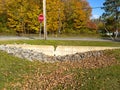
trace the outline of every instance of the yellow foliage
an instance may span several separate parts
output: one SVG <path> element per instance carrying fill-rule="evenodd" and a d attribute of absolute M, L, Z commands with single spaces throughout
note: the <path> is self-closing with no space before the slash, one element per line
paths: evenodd
<path fill-rule="evenodd" d="M 16 0 L 18 1 L 13 0 L 8 6 L 9 6 L 8 11 L 9 11 L 8 14 L 8 25 L 9 27 L 13 27 L 13 28 L 14 30 L 18 30 L 18 31 L 22 29 L 22 31 L 23 31 L 29 28 L 29 30 L 36 30 L 37 33 L 39 29 L 39 23 L 37 19 L 39 14 L 41 11 L 39 8 L 39 6 L 37 6 L 37 4 L 31 0 L 26 0 L 20 1 L 22 0 Z M 12 26 L 16 26 L 14 27 Z"/>
<path fill-rule="evenodd" d="M 64 19 L 64 14 L 63 9 L 64 11 L 64 6 L 62 2 L 59 0 L 54 0 L 50 1 L 52 0 L 47 0 L 47 27 L 48 31 L 55 32 L 58 30 L 59 26 L 58 27 L 59 23 L 59 20 L 61 23 Z"/>
<path fill-rule="evenodd" d="M 87 0 L 61 0 L 45 0 L 47 1 L 46 6 L 47 4 L 47 28 L 48 32 L 56 32 L 62 27 L 70 26 L 75 29 L 79 29 L 84 26 L 85 26 L 87 21 L 88 21 L 91 14 L 91 9 L 86 9 L 88 10 L 82 9 L 86 7 L 89 8 L 90 8 L 89 4 L 85 1 Z M 7 12 L 7 14 L 8 20 L 7 25 L 15 30 L 21 31 L 21 30 L 25 32 L 25 30 L 36 30 L 34 31 L 39 32 L 39 24 L 40 26 L 38 19 L 39 14 L 41 14 L 43 10 L 42 9 L 42 1 L 38 0 L 5 0 L 0 0 L 0 13 L 3 13 L 1 12 L 4 8 Z"/>

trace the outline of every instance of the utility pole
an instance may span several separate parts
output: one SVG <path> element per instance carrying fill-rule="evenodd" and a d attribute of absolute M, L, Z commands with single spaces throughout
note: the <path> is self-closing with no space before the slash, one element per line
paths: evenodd
<path fill-rule="evenodd" d="M 43 0 L 43 10 L 44 22 L 44 38 L 46 41 L 47 37 L 47 33 L 46 20 L 46 0 Z"/>

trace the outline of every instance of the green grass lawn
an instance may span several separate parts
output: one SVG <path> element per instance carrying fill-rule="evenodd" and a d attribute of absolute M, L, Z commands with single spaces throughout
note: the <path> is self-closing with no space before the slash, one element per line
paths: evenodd
<path fill-rule="evenodd" d="M 20 44 L 27 43 L 25 44 L 39 45 L 52 45 L 56 47 L 56 46 L 61 45 L 76 46 L 108 46 L 119 47 L 120 46 L 120 42 L 112 42 L 98 41 L 75 41 L 71 40 L 73 41 L 58 40 L 11 40 L 7 41 L 0 41 L 0 44 L 16 44 L 14 43 Z"/>
<path fill-rule="evenodd" d="M 22 59 L 9 55 L 6 53 L 2 51 L 0 51 L 0 90 L 41 90 L 47 90 L 45 89 L 52 90 L 119 90 L 120 88 L 120 49 L 118 50 L 108 51 L 106 52 L 108 56 L 113 56 L 118 62 L 118 64 L 115 64 L 110 66 L 99 68 L 88 69 L 77 67 L 76 68 L 76 63 L 71 64 L 69 61 L 69 63 L 65 62 L 61 63 L 62 62 L 50 63 L 46 63 L 35 61 L 30 61 Z M 88 46 L 120 46 L 119 42 L 100 42 L 80 41 L 56 41 L 50 40 L 46 41 L 42 40 L 21 40 L 19 41 L 0 41 L 0 44 L 17 43 L 37 44 L 38 45 L 55 45 L 53 46 L 62 45 L 75 45 L 79 46 L 83 45 Z"/>

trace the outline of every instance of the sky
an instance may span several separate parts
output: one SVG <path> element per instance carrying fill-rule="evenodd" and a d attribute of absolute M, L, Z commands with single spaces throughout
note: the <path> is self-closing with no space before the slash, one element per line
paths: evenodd
<path fill-rule="evenodd" d="M 97 7 L 103 7 L 103 2 L 104 4 L 105 0 L 87 0 L 89 4 L 93 9 L 92 10 L 92 17 L 90 18 L 97 18 L 102 15 L 102 13 L 105 11 L 103 9 L 99 8 L 94 8 Z"/>

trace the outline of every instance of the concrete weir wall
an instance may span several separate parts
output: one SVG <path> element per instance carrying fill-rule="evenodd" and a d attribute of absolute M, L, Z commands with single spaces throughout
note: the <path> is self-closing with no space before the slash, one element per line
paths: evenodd
<path fill-rule="evenodd" d="M 96 51 L 110 49 L 116 49 L 120 47 L 104 47 L 90 46 L 57 46 L 55 53 L 56 56 L 60 56 L 67 55 L 71 54 L 80 53 L 91 51 Z"/>
<path fill-rule="evenodd" d="M 48 45 L 36 45 L 22 44 L 15 44 L 11 45 L 13 44 L 9 44 L 5 46 L 13 47 L 20 48 L 28 50 L 32 50 L 37 52 L 41 52 L 46 55 L 53 56 L 54 56 L 54 46 Z"/>
<path fill-rule="evenodd" d="M 55 46 L 43 45 L 35 45 L 21 44 L 17 44 L 11 45 L 13 44 L 9 44 L 5 45 L 0 45 L 0 50 L 1 50 L 5 51 L 11 55 L 13 55 L 20 58 L 31 60 L 31 61 L 36 60 L 47 62 L 62 61 L 69 60 L 71 61 L 76 60 L 80 60 L 86 58 L 93 57 L 91 56 L 97 57 L 102 55 L 104 53 L 100 50 L 111 49 L 116 49 L 120 48 L 120 47 L 97 47 L 91 46 L 93 47 L 85 46 L 57 46 L 56 50 L 54 47 Z"/>
<path fill-rule="evenodd" d="M 82 53 L 90 51 L 96 51 L 110 49 L 115 49 L 120 48 L 120 47 L 104 47 L 90 46 L 57 46 L 55 50 L 54 46 L 48 45 L 36 45 L 22 44 L 8 44 L 4 46 L 9 47 L 13 48 L 13 47 L 17 48 L 21 48 L 25 50 L 31 50 L 42 53 L 49 56 L 61 56 L 73 54 L 78 53 Z M 4 45 L 0 45 L 1 50 L 2 48 L 2 46 Z"/>

